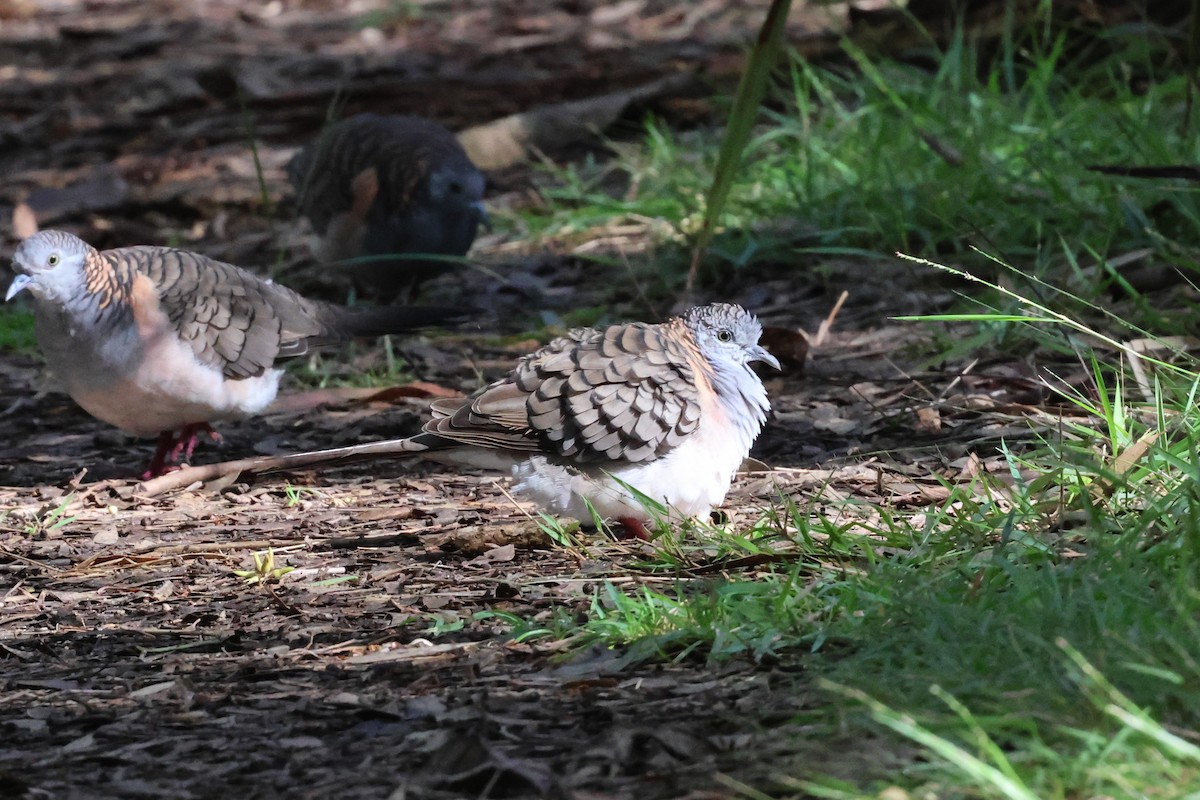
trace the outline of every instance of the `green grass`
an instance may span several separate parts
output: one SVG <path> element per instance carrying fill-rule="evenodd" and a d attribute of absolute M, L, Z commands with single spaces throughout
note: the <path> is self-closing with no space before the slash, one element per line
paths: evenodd
<path fill-rule="evenodd" d="M 27 354 L 32 354 L 38 351 L 36 339 L 34 332 L 34 320 L 32 312 L 22 308 L 5 305 L 0 308 L 0 351 Z"/>
<path fill-rule="evenodd" d="M 704 276 L 760 263 L 791 264 L 810 273 L 853 259 L 872 261 L 882 280 L 929 275 L 948 263 L 961 280 L 965 309 L 925 322 L 956 324 L 932 361 L 986 350 L 1067 358 L 1091 373 L 1088 390 L 1052 386 L 1077 415 L 1039 432 L 1024 450 L 998 442 L 1010 473 L 952 485 L 940 506 L 909 512 L 826 498 L 767 510 L 749 531 L 704 527 L 664 533 L 657 552 L 637 564 L 641 584 L 605 583 L 579 608 L 561 609 L 529 620 L 501 616 L 520 640 L 547 638 L 623 649 L 631 661 L 799 658 L 825 700 L 804 721 L 814 737 L 890 736 L 922 748 L 884 783 L 849 782 L 822 775 L 820 763 L 791 778 L 796 797 L 1077 798 L 1200 798 L 1200 371 L 1194 358 L 1171 347 L 1152 359 L 1132 352 L 1126 340 L 1195 330 L 1194 303 L 1176 296 L 1139 297 L 1115 305 L 1107 291 L 1122 280 L 1105 260 L 1143 248 L 1193 281 L 1200 245 L 1200 183 L 1114 178 L 1087 170 L 1088 164 L 1154 165 L 1200 163 L 1200 140 L 1188 118 L 1188 81 L 1168 34 L 1143 24 L 1086 37 L 1064 34 L 1048 23 L 1008 32 L 994 52 L 963 36 L 900 61 L 873 61 L 847 43 L 842 64 L 812 65 L 794 57 L 737 170 Z M 603 229 L 638 228 L 654 247 L 653 267 L 668 288 L 680 287 L 704 216 L 721 134 L 713 130 L 673 132 L 651 119 L 643 143 L 613 145 L 616 158 L 546 172 L 543 208 L 523 213 L 515 225 L 534 237 L 581 241 Z M 695 578 L 697 568 L 716 563 L 727 567 Z M 1128 371 L 1136 357 L 1146 377 Z"/>
<path fill-rule="evenodd" d="M 341 387 L 384 388 L 410 382 L 413 378 L 403 354 L 402 347 L 397 347 L 391 337 L 382 337 L 378 345 L 372 344 L 365 351 L 356 344 L 347 345 L 341 352 L 314 352 L 303 358 L 285 363 L 288 373 L 296 383 L 305 388 L 319 389 Z M 365 365 L 355 358 L 360 354 L 377 356 L 370 359 Z"/>
<path fill-rule="evenodd" d="M 63 530 L 77 519 L 77 515 L 68 515 L 67 511 L 76 499 L 75 493 L 68 493 L 56 504 L 47 504 L 35 514 L 24 519 L 20 526 L 23 534 L 34 539 L 43 537 L 54 538 L 61 536 Z M 4 517 L 9 516 L 9 511 L 4 511 Z"/>
<path fill-rule="evenodd" d="M 1157 261 L 1193 271 L 1200 255 L 1200 183 L 1108 177 L 1086 169 L 1091 164 L 1185 164 L 1200 161 L 1200 140 L 1185 124 L 1189 84 L 1162 31 L 1133 26 L 1097 36 L 1083 45 L 1048 27 L 1010 38 L 1000 54 L 990 55 L 961 34 L 945 47 L 927 46 L 906 62 L 873 62 L 847 43 L 845 64 L 813 65 L 793 56 L 734 178 L 706 273 L 758 263 L 792 264 L 806 272 L 823 270 L 820 257 L 834 255 L 881 262 L 878 271 L 912 272 L 890 259 L 896 251 L 952 262 L 990 276 L 996 269 L 976 247 L 1018 266 L 1022 274 L 1037 275 L 1095 298 L 1115 279 L 1105 268 L 1092 275 L 1084 267 L 1145 247 Z M 529 236 L 580 241 L 617 226 L 638 226 L 656 248 L 653 270 L 678 288 L 686 268 L 687 248 L 700 232 L 720 141 L 720 130 L 672 131 L 651 119 L 642 143 L 614 145 L 615 160 L 593 160 L 547 172 L 543 208 L 523 213 L 516 227 Z"/>
<path fill-rule="evenodd" d="M 1116 402 L 1107 403 L 1096 427 L 1080 426 L 1046 438 L 1042 449 L 1009 457 L 1013 475 L 1039 475 L 1005 484 L 993 477 L 954 487 L 941 506 L 906 515 L 850 501 L 815 500 L 811 507 L 780 506 L 745 533 L 708 528 L 669 533 L 658 554 L 639 565 L 645 572 L 673 574 L 633 590 L 607 583 L 590 598 L 582 623 L 576 611 L 564 609 L 536 622 L 509 618 L 515 638 L 550 638 L 622 648 L 631 660 L 765 659 L 805 653 L 806 673 L 823 688 L 827 706 L 806 723 L 826 735 L 888 731 L 926 747 L 928 762 L 914 763 L 891 781 L 918 796 L 1062 798 L 1081 797 L 1181 797 L 1200 791 L 1200 451 L 1200 425 L 1194 412 L 1140 424 Z M 854 786 L 821 776 L 819 765 L 795 784 L 816 796 L 873 798 L 883 786 Z M 711 578 L 690 578 L 685 571 L 700 564 L 772 553 L 776 562 Z M 1163 408 L 1190 409 L 1200 381 L 1161 394 Z"/>

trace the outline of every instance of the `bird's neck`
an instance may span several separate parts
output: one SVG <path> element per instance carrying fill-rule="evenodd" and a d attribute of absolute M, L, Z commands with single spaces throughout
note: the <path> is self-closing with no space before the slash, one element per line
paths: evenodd
<path fill-rule="evenodd" d="M 727 413 L 729 420 L 737 427 L 739 435 L 749 443 L 755 439 L 765 422 L 770 406 L 766 391 L 761 381 L 747 364 L 718 360 L 712 363 L 708 376 L 719 402 Z"/>
<path fill-rule="evenodd" d="M 82 273 L 82 279 L 74 295 L 66 305 L 77 319 L 94 325 L 113 324 L 126 320 L 131 314 L 130 300 L 135 271 L 130 264 L 94 250 L 87 257 Z"/>

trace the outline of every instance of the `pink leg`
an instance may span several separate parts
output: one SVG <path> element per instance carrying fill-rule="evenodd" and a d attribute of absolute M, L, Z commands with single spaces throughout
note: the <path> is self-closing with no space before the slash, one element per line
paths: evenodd
<path fill-rule="evenodd" d="M 171 431 L 164 431 L 159 434 L 155 452 L 148 468 L 141 476 L 143 480 L 148 480 L 163 474 L 168 471 L 166 467 L 168 455 L 175 443 L 175 438 Z"/>
<path fill-rule="evenodd" d="M 179 469 L 175 465 L 183 458 L 190 459 L 199 440 L 199 434 L 204 433 L 214 442 L 219 442 L 222 438 L 206 423 L 192 423 L 184 426 L 179 432 L 165 431 L 159 434 L 155 453 L 147 470 L 142 476 L 143 481 Z"/>
<path fill-rule="evenodd" d="M 618 538 L 636 538 L 643 541 L 649 541 L 651 538 L 650 533 L 643 522 L 639 519 L 631 517 L 618 517 L 616 520 L 620 525 L 626 535 L 622 536 L 618 535 Z"/>
<path fill-rule="evenodd" d="M 173 450 L 170 455 L 170 461 L 174 463 L 184 459 L 190 460 L 199 441 L 199 434 L 206 434 L 212 442 L 222 441 L 220 435 L 207 423 L 192 423 L 184 426 L 180 431 Z"/>

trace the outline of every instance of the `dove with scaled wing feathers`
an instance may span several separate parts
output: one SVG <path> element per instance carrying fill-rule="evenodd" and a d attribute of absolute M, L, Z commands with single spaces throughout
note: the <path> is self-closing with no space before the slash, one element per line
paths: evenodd
<path fill-rule="evenodd" d="M 200 433 L 213 434 L 209 422 L 261 412 L 276 398 L 282 373 L 276 362 L 360 335 L 382 335 L 443 323 L 462 317 L 456 309 L 395 307 L 355 310 L 309 300 L 289 289 L 228 264 L 180 249 L 141 246 L 99 251 L 74 235 L 49 229 L 26 239 L 17 248 L 12 264 L 18 273 L 7 291 L 6 301 L 25 291 L 32 295 L 37 339 L 45 359 L 75 401 L 95 417 L 137 436 L 160 435 L 147 476 L 161 474 L 171 460 L 190 456 Z"/>
<path fill-rule="evenodd" d="M 433 418 L 419 434 L 404 441 L 404 450 L 462 464 L 511 470 L 517 479 L 515 488 L 549 512 L 589 521 L 592 508 L 602 518 L 616 520 L 637 537 L 646 538 L 646 524 L 653 517 L 638 494 L 665 507 L 670 520 L 706 515 L 725 498 L 733 477 L 763 427 L 770 407 L 765 387 L 750 365 L 757 360 L 778 369 L 780 363 L 758 343 L 762 330 L 757 318 L 738 305 L 720 303 L 697 307 L 661 324 L 630 323 L 576 330 L 521 359 L 512 373 L 467 398 L 436 400 L 432 406 Z"/>

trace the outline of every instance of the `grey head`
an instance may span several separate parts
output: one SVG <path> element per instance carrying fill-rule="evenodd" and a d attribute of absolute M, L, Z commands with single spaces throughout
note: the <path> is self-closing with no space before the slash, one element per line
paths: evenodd
<path fill-rule="evenodd" d="M 5 300 L 11 300 L 24 289 L 40 300 L 63 304 L 86 292 L 88 262 L 96 250 L 75 235 L 55 230 L 45 230 L 25 239 L 14 253 L 12 264 L 17 274 L 6 293 Z"/>
<path fill-rule="evenodd" d="M 693 335 L 700 350 L 715 368 L 741 367 L 749 372 L 749 364 L 758 360 L 780 370 L 779 361 L 758 343 L 763 330 L 757 318 L 739 305 L 726 303 L 716 303 L 692 308 L 683 315 L 682 319 Z"/>
<path fill-rule="evenodd" d="M 442 148 L 426 164 L 430 171 L 407 187 L 394 185 L 401 176 L 386 175 L 380 191 L 382 202 L 377 201 L 368 214 L 365 248 L 371 254 L 422 253 L 458 256 L 465 255 L 474 241 L 480 226 L 491 227 L 482 201 L 486 179 L 455 144 L 454 148 Z"/>

